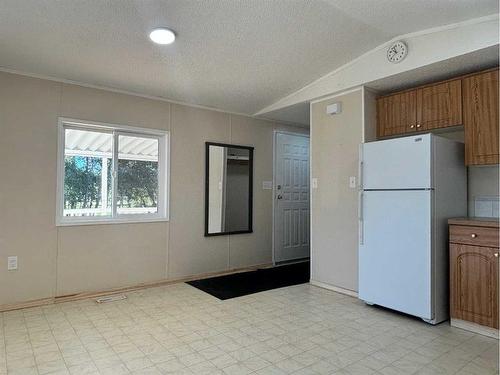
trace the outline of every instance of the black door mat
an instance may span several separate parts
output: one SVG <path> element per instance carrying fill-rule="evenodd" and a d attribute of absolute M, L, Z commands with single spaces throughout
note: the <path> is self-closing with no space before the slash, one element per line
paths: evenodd
<path fill-rule="evenodd" d="M 278 288 L 300 284 L 308 283 L 310 278 L 310 261 L 303 262 L 246 272 L 187 282 L 188 284 L 222 300 L 233 298 Z"/>

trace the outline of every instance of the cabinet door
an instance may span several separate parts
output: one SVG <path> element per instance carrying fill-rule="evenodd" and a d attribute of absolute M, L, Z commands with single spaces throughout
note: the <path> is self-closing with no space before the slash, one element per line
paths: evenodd
<path fill-rule="evenodd" d="M 460 125 L 462 124 L 462 108 L 461 85 L 461 80 L 456 80 L 417 89 L 417 122 L 416 126 L 417 130 L 429 130 L 446 127 Z"/>
<path fill-rule="evenodd" d="M 415 90 L 380 98 L 377 101 L 377 112 L 378 124 L 377 128 L 378 136 L 381 137 L 407 133 L 416 131 L 416 92 Z"/>
<path fill-rule="evenodd" d="M 498 329 L 498 249 L 457 244 L 450 244 L 450 251 L 451 317 L 476 323 Z"/>
<path fill-rule="evenodd" d="M 465 144 L 466 160 L 466 165 L 493 164 L 499 164 L 499 75 L 498 70 L 480 74 L 463 79 L 463 88 Z"/>

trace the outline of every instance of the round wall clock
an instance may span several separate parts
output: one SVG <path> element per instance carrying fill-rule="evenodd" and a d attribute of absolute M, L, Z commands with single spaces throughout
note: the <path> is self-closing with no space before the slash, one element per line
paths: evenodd
<path fill-rule="evenodd" d="M 388 48 L 387 53 L 387 57 L 388 61 L 394 63 L 398 63 L 400 62 L 407 56 L 408 52 L 408 48 L 406 44 L 402 41 L 396 41 Z"/>

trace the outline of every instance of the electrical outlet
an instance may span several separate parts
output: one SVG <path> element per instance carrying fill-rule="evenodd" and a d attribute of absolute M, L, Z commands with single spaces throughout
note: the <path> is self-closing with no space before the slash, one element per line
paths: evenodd
<path fill-rule="evenodd" d="M 12 270 L 17 270 L 18 268 L 18 257 L 16 256 L 9 256 L 7 259 L 7 268 L 9 271 Z"/>

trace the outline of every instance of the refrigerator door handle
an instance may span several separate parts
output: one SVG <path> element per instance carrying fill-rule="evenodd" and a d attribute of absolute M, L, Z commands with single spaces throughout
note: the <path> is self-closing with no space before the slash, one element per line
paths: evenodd
<path fill-rule="evenodd" d="M 358 227 L 359 233 L 359 244 L 362 245 L 364 244 L 364 230 L 363 209 L 363 192 L 364 191 L 360 190 L 358 196 L 358 219 L 359 229 Z"/>
<path fill-rule="evenodd" d="M 363 160 L 363 144 L 360 144 L 359 149 L 359 158 L 358 171 L 358 175 L 359 189 L 363 189 L 363 169 L 364 165 Z"/>

